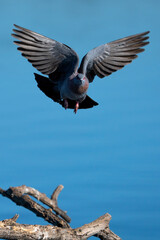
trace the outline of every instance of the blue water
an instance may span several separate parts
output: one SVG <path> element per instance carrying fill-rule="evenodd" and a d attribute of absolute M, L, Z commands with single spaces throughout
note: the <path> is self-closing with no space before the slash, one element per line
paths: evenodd
<path fill-rule="evenodd" d="M 135 1 L 75 0 L 43 1 L 38 0 L 18 1 L 1 0 L 0 5 L 0 25 L 1 29 L 0 60 L 1 78 L 0 85 L 0 162 L 1 173 L 0 178 L 0 186 L 6 190 L 9 186 L 16 186 L 24 184 L 34 187 L 50 196 L 56 186 L 62 183 L 65 187 L 59 197 L 59 205 L 62 209 L 67 210 L 69 215 L 72 219 L 71 226 L 78 227 L 95 219 L 107 212 L 113 216 L 109 228 L 123 239 L 132 240 L 158 240 L 160 233 L 160 83 L 159 40 L 160 36 L 159 25 L 160 2 L 155 0 Z M 95 78 L 89 89 L 89 94 L 95 101 L 99 102 L 99 106 L 89 110 L 80 110 L 76 116 L 71 110 L 65 111 L 62 107 L 50 100 L 37 87 L 32 73 L 37 71 L 23 58 L 17 50 L 10 35 L 14 23 L 35 31 L 69 45 L 77 52 L 81 59 L 90 49 L 99 45 L 128 35 L 150 30 L 150 45 L 146 46 L 146 51 L 140 55 L 132 64 L 104 79 Z M 16 205 L 9 200 L 0 196 L 0 212 L 1 220 L 12 217 L 16 213 L 20 214 L 19 222 L 31 224 L 45 224 L 45 222 L 28 211 Z"/>

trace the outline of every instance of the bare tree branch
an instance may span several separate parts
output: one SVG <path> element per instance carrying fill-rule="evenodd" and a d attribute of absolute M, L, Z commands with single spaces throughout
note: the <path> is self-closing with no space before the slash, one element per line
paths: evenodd
<path fill-rule="evenodd" d="M 64 187 L 61 185 L 58 186 L 53 193 L 50 200 L 46 195 L 47 194 L 42 193 L 37 190 L 33 188 L 23 185 L 19 187 L 16 187 L 16 189 L 20 191 L 22 195 L 25 194 L 31 195 L 32 196 L 43 203 L 51 208 L 55 212 L 65 220 L 68 222 L 72 221 L 71 220 L 69 216 L 67 216 L 66 212 L 61 210 L 62 209 L 58 208 L 57 199 L 61 191 Z"/>
<path fill-rule="evenodd" d="M 100 233 L 95 234 L 95 236 L 102 240 L 121 240 L 121 238 L 114 233 L 108 228 L 106 228 L 106 229 L 99 232 Z"/>
<path fill-rule="evenodd" d="M 47 209 L 42 206 L 36 202 L 32 199 L 31 199 L 29 195 L 35 196 L 34 197 L 52 208 L 52 207 L 58 211 L 57 208 L 58 207 L 53 206 L 52 201 L 52 200 L 47 197 L 46 196 L 46 195 L 41 193 L 33 188 L 28 187 L 24 185 L 23 185 L 19 187 L 11 187 L 8 189 L 6 191 L 0 188 L 0 194 L 10 199 L 18 205 L 20 205 L 26 208 L 35 213 L 38 217 L 42 217 L 44 219 L 48 222 L 57 226 L 68 228 L 70 227 L 65 220 L 64 220 L 53 213 L 51 209 Z M 69 220 L 71 219 L 61 210 L 61 214 L 63 212 L 63 216 L 64 216 Z"/>
<path fill-rule="evenodd" d="M 28 209 L 33 212 L 38 216 L 39 216 L 55 226 L 48 225 L 44 226 L 36 225 L 31 225 L 15 223 L 18 218 L 17 213 L 13 218 L 6 220 L 0 221 L 0 239 L 11 239 L 35 240 L 43 239 L 47 240 L 86 240 L 92 236 L 96 236 L 98 238 L 102 240 L 122 240 L 109 229 L 109 223 L 112 217 L 107 213 L 94 221 L 81 227 L 74 229 L 73 230 L 65 220 L 71 220 L 64 211 L 58 208 L 57 200 L 60 192 L 63 188 L 62 184 L 58 186 L 53 193 L 50 199 L 44 194 L 33 188 L 23 185 L 19 187 L 11 187 L 6 191 L 0 188 L 0 194 L 10 199 L 18 205 L 20 205 Z M 37 199 L 51 208 L 51 209 L 47 209 L 43 207 L 32 199 L 29 197 L 32 196 Z M 62 217 L 65 219 L 63 219 L 53 213 L 52 209 Z"/>
<path fill-rule="evenodd" d="M 7 219 L 9 220 L 0 221 L 0 238 L 3 239 L 7 239 L 22 240 L 20 239 L 27 240 L 37 240 L 41 239 L 50 240 L 60 240 L 64 239 L 69 240 L 73 239 L 74 240 L 80 240 L 80 237 L 76 237 L 75 233 L 74 232 L 71 228 L 63 228 L 55 226 L 48 225 L 46 226 L 35 225 L 21 224 L 17 223 L 12 219 Z"/>
<path fill-rule="evenodd" d="M 75 230 L 79 236 L 83 237 L 84 239 L 88 239 L 87 238 L 92 236 L 109 227 L 109 223 L 111 219 L 111 214 L 110 216 L 107 212 L 106 214 L 100 217 L 94 221 L 79 228 L 76 228 Z"/>
<path fill-rule="evenodd" d="M 49 225 L 45 226 L 35 225 L 20 224 L 15 222 L 15 219 L 18 219 L 14 217 L 10 219 L 2 221 L 0 221 L 0 238 L 3 239 L 14 239 L 33 240 L 46 239 L 53 240 L 85 240 L 94 235 L 98 234 L 105 229 L 106 229 L 106 234 L 101 235 L 100 239 L 109 240 L 120 240 L 120 238 L 112 232 L 109 229 L 109 222 L 111 218 L 110 214 L 105 214 L 91 223 L 83 225 L 82 227 L 74 229 L 68 228 L 63 228 Z"/>

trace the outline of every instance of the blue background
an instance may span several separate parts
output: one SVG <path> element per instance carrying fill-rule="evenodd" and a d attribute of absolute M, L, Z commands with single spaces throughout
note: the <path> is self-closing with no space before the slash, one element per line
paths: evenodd
<path fill-rule="evenodd" d="M 71 226 L 77 227 L 94 220 L 108 211 L 113 216 L 109 227 L 123 239 L 132 240 L 158 240 L 160 233 L 160 63 L 159 59 L 160 47 L 159 41 L 160 37 L 160 1 L 156 0 L 113 1 L 95 0 L 59 0 L 55 1 L 47 0 L 43 1 L 31 0 L 26 1 L 22 0 L 0 0 L 0 51 L 1 55 L 0 60 L 1 77 L 0 86 L 0 167 L 1 171 L 0 178 L 0 186 L 6 190 L 9 186 L 18 186 L 24 184 L 36 188 L 50 196 L 56 186 L 62 183 L 65 187 L 59 197 L 59 205 L 62 209 L 67 210 L 69 215 L 72 219 Z M 16 49 L 11 34 L 14 23 L 40 33 L 70 46 L 78 53 L 80 59 L 92 48 L 107 42 L 111 41 L 130 35 L 150 30 L 150 45 L 146 46 L 146 51 L 140 55 L 132 64 L 104 79 L 95 78 L 94 83 L 90 85 L 89 94 L 95 101 L 99 102 L 99 106 L 89 110 L 79 110 L 76 116 L 70 109 L 66 111 L 60 106 L 48 98 L 37 88 L 33 73 L 37 71 L 24 59 Z M 46 224 L 27 210 L 17 206 L 9 200 L 0 196 L 0 212 L 1 220 L 12 217 L 16 213 L 20 214 L 19 222 L 31 224 Z"/>

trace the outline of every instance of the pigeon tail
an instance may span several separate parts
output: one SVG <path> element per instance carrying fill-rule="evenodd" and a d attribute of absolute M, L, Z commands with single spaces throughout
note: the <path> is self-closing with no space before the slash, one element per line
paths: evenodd
<path fill-rule="evenodd" d="M 37 85 L 39 88 L 43 93 L 54 101 L 60 103 L 60 94 L 57 88 L 57 85 L 48 78 L 43 76 L 36 73 L 34 73 L 36 82 L 37 82 Z"/>
<path fill-rule="evenodd" d="M 86 97 L 83 101 L 79 103 L 79 105 L 78 109 L 86 109 L 91 108 L 98 105 L 97 101 L 96 103 L 92 98 L 90 98 L 87 94 Z M 76 101 L 69 99 L 67 99 L 68 103 L 68 108 L 71 109 L 75 109 L 75 105 L 78 103 Z M 64 103 L 62 105 L 64 108 Z"/>

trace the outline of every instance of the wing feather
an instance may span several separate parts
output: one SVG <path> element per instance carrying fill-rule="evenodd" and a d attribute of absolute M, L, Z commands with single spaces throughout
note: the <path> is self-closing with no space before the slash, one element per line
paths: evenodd
<path fill-rule="evenodd" d="M 97 47 L 88 52 L 83 58 L 79 69 L 77 71 L 86 75 L 90 82 L 92 82 L 95 76 L 96 75 L 102 78 L 111 74 L 111 73 L 116 71 L 122 68 L 126 65 L 132 62 L 132 60 L 133 60 L 138 57 L 137 54 L 143 52 L 145 48 L 142 48 L 150 42 L 146 41 L 150 37 L 146 35 L 149 34 L 149 31 L 142 33 L 123 38 Z"/>
<path fill-rule="evenodd" d="M 30 30 L 24 28 L 17 25 L 13 25 L 17 28 L 12 30 L 15 32 L 11 35 L 19 41 L 14 41 L 15 44 L 18 45 L 18 49 L 27 60 L 32 63 L 33 66 L 42 73 L 44 74 L 53 76 L 53 78 L 56 78 L 56 74 L 57 74 L 59 79 L 61 79 L 61 74 L 64 78 L 70 76 L 77 69 L 79 60 L 77 55 L 75 51 L 66 45 L 44 36 Z"/>

